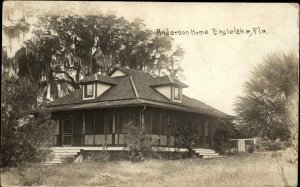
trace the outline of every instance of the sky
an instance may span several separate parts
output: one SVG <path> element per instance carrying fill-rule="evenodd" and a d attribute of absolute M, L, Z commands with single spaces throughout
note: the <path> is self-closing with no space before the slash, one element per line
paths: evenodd
<path fill-rule="evenodd" d="M 153 30 L 157 34 L 157 28 L 161 31 L 172 31 L 175 45 L 182 47 L 185 52 L 181 65 L 184 70 L 184 82 L 189 85 L 189 88 L 183 89 L 183 93 L 188 96 L 195 98 L 228 114 L 234 115 L 234 108 L 233 104 L 238 96 L 243 94 L 243 83 L 248 80 L 254 66 L 262 62 L 264 57 L 269 54 L 275 52 L 293 52 L 298 54 L 299 48 L 299 8 L 297 4 L 279 3 L 167 3 L 142 2 L 66 2 L 53 1 L 51 2 L 29 2 L 27 1 L 25 5 L 37 10 L 35 14 L 64 14 L 64 8 L 80 14 L 113 13 L 120 17 L 122 16 L 131 21 L 137 18 L 143 19 L 148 29 Z M 203 34 L 193 35 L 192 30 L 197 31 L 207 31 L 207 34 Z M 239 30 L 241 34 L 236 34 L 232 33 L 234 29 Z M 179 35 L 179 31 L 183 31 L 186 35 Z M 7 4 L 12 3 L 6 1 Z M 250 33 L 246 33 L 248 29 Z"/>

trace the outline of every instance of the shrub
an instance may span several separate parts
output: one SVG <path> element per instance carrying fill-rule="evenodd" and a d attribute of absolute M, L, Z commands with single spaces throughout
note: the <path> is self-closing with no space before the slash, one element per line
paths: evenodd
<path fill-rule="evenodd" d="M 235 144 L 234 146 L 231 142 L 231 145 L 229 140 L 232 138 L 236 138 L 240 136 L 240 132 L 236 129 L 233 122 L 229 121 L 221 121 L 221 123 L 217 123 L 220 125 L 217 125 L 216 130 L 213 137 L 214 143 L 214 149 L 221 154 L 224 154 L 231 150 L 235 148 Z"/>
<path fill-rule="evenodd" d="M 143 161 L 148 158 L 150 158 L 153 153 L 153 148 L 154 142 L 148 137 L 144 134 L 142 129 L 140 126 L 136 126 L 131 123 L 133 122 L 129 122 L 127 126 L 127 132 L 126 147 L 125 147 L 128 151 L 128 153 L 129 157 L 132 162 L 138 162 Z"/>
<path fill-rule="evenodd" d="M 252 145 L 248 148 L 248 152 L 251 153 L 253 153 L 255 151 L 255 147 L 256 146 Z"/>
<path fill-rule="evenodd" d="M 178 126 L 175 133 L 176 138 L 175 139 L 175 147 L 178 148 L 185 148 L 188 150 L 188 154 L 187 157 L 190 158 L 193 156 L 193 149 L 194 145 L 198 138 L 197 129 L 197 121 L 191 118 L 187 118 L 189 119 L 182 120 L 181 125 Z"/>
<path fill-rule="evenodd" d="M 214 141 L 214 149 L 221 154 L 225 154 L 230 148 L 229 141 L 230 136 L 229 136 L 227 131 L 223 130 L 217 130 L 214 135 L 213 137 Z"/>
<path fill-rule="evenodd" d="M 53 123 L 50 118 L 50 114 L 43 105 L 38 105 L 37 100 L 38 90 L 37 86 L 32 84 L 28 79 L 17 79 L 4 77 L 3 75 L 1 89 L 1 166 L 9 166 L 27 163 L 39 163 L 45 160 L 47 156 L 51 152 L 50 148 L 53 144 L 53 136 L 52 138 L 54 128 Z"/>
<path fill-rule="evenodd" d="M 273 141 L 268 138 L 262 138 L 257 141 L 256 149 L 260 151 L 275 151 L 282 150 L 288 147 L 289 147 L 290 143 L 288 142 L 282 141 L 279 139 L 278 139 L 274 141 Z"/>

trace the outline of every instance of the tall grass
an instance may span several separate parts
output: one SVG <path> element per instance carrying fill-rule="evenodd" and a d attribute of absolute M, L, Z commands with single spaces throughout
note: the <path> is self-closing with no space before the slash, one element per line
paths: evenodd
<path fill-rule="evenodd" d="M 280 177 L 280 174 L 278 170 L 276 158 L 272 158 L 271 153 L 254 153 L 252 154 L 244 154 L 211 159 L 199 159 L 173 160 L 151 160 L 139 163 L 132 163 L 128 161 L 109 162 L 105 164 L 89 163 L 76 164 L 56 166 L 31 167 L 23 168 L 12 168 L 2 174 L 1 177 L 2 186 L 9 185 L 38 185 L 61 186 L 80 186 L 84 185 L 101 186 L 227 186 L 259 186 L 270 185 L 283 186 L 284 184 Z M 285 174 L 288 181 L 289 185 L 296 185 L 297 181 L 297 168 L 289 163 L 285 163 Z"/>

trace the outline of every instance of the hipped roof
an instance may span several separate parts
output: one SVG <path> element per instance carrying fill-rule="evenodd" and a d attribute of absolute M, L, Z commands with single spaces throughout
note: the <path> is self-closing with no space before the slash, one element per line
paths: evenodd
<path fill-rule="evenodd" d="M 112 77 L 96 74 L 79 81 L 82 84 L 92 82 L 100 82 L 105 84 L 109 84 L 112 86 L 108 90 L 98 97 L 90 100 L 83 100 L 83 91 L 80 89 L 68 95 L 53 101 L 48 104 L 50 111 L 62 111 L 86 109 L 107 108 L 117 107 L 136 106 L 142 106 L 144 105 L 156 107 L 183 111 L 197 113 L 213 116 L 224 118 L 230 118 L 232 117 L 198 100 L 190 98 L 184 95 L 183 95 L 181 103 L 171 101 L 153 88 L 156 86 L 172 84 L 177 86 L 186 87 L 188 86 L 175 79 L 168 77 L 160 77 L 154 78 L 145 72 L 118 67 L 114 70 L 121 70 L 126 76 Z"/>

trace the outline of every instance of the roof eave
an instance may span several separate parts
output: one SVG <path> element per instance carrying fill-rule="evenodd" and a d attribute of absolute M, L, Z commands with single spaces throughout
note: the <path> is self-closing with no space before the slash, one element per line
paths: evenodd
<path fill-rule="evenodd" d="M 190 87 L 184 84 L 169 83 L 164 83 L 162 84 L 152 84 L 149 86 L 153 87 L 168 86 L 172 86 L 173 85 L 183 88 L 185 88 Z"/>
<path fill-rule="evenodd" d="M 114 85 L 118 85 L 115 83 L 102 81 L 100 80 L 94 80 L 92 81 L 81 81 L 77 82 L 81 85 L 82 85 L 90 83 L 100 83 L 113 86 Z"/>

